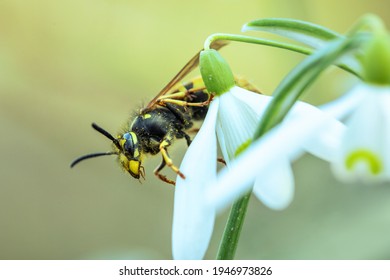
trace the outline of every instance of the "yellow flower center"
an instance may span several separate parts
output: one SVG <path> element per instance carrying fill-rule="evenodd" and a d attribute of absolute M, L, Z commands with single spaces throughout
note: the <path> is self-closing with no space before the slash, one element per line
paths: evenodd
<path fill-rule="evenodd" d="M 379 156 L 373 153 L 372 151 L 363 149 L 359 149 L 354 151 L 347 156 L 345 161 L 346 167 L 349 170 L 353 170 L 354 166 L 359 163 L 363 162 L 367 164 L 372 174 L 377 175 L 382 172 L 383 168 L 382 162 Z"/>
<path fill-rule="evenodd" d="M 247 149 L 252 142 L 252 139 L 249 139 L 247 140 L 239 146 L 235 152 L 235 157 L 236 157 L 241 154 L 241 153 Z"/>

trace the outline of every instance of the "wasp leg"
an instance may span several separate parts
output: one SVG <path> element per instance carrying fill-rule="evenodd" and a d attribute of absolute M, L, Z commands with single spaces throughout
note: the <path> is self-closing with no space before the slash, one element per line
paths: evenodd
<path fill-rule="evenodd" d="M 179 111 L 180 110 L 176 107 L 171 105 L 172 104 L 167 103 L 166 105 L 165 103 L 165 107 L 172 112 L 175 116 L 184 126 L 187 126 L 193 123 L 191 121 L 188 117 L 186 118 L 185 119 L 185 115 Z"/>
<path fill-rule="evenodd" d="M 189 130 L 186 131 L 189 133 L 198 133 L 200 129 L 201 128 L 193 128 Z"/>
<path fill-rule="evenodd" d="M 191 146 L 190 145 L 192 141 L 190 136 L 184 132 L 183 133 L 183 134 L 186 140 L 187 144 L 187 146 Z"/>
<path fill-rule="evenodd" d="M 166 103 L 175 104 L 179 106 L 187 106 L 202 107 L 207 106 L 210 102 L 210 100 L 207 100 L 203 102 L 188 102 L 183 100 L 179 100 L 167 98 L 168 99 L 163 99 L 158 101 L 158 103 L 159 105 L 164 106 Z"/>
<path fill-rule="evenodd" d="M 169 184 L 175 185 L 175 181 L 169 179 L 165 176 L 159 173 L 166 165 L 166 163 L 163 156 L 162 161 L 160 164 L 154 171 L 155 176 L 156 176 L 161 180 Z"/>
<path fill-rule="evenodd" d="M 170 147 L 170 138 L 172 138 L 168 135 L 167 135 L 160 145 L 160 153 L 161 153 L 166 165 L 169 167 L 177 174 L 183 179 L 185 179 L 185 178 L 184 174 L 180 172 L 179 168 L 174 165 L 172 160 L 169 156 L 167 150 L 166 150 L 169 145 Z"/>
<path fill-rule="evenodd" d="M 203 91 L 206 90 L 206 87 L 204 86 L 195 88 L 188 89 L 188 91 L 186 92 L 191 93 L 199 91 Z"/>
<path fill-rule="evenodd" d="M 191 94 L 199 91 L 203 91 L 206 90 L 206 87 L 202 86 L 203 87 L 191 88 L 187 90 L 185 87 L 183 91 L 179 90 L 179 91 L 168 94 L 166 94 L 158 98 L 157 101 L 161 101 L 167 99 L 177 99 L 181 100 L 187 97 L 191 99 L 192 98 Z"/>
<path fill-rule="evenodd" d="M 187 140 L 186 141 L 188 148 L 192 142 L 192 140 L 190 136 L 186 133 L 184 131 L 180 131 L 177 133 L 177 137 L 183 137 Z"/>
<path fill-rule="evenodd" d="M 226 162 L 223 158 L 219 157 L 217 158 L 217 162 L 218 162 L 226 166 Z"/>
<path fill-rule="evenodd" d="M 163 96 L 162 96 L 156 101 L 159 105 L 163 106 L 168 103 L 175 104 L 181 106 L 190 106 L 203 107 L 208 105 L 211 101 L 211 96 L 206 92 L 205 93 L 206 88 L 203 86 L 201 87 L 191 88 L 187 90 L 175 92 L 171 94 L 167 94 Z M 202 92 L 208 95 L 209 95 L 209 96 L 208 100 L 201 102 L 190 102 L 183 100 L 187 97 L 190 101 L 191 100 L 197 96 L 191 94 L 196 93 L 198 92 Z"/>
<path fill-rule="evenodd" d="M 158 101 L 160 101 L 166 99 L 182 99 L 186 97 L 187 95 L 188 97 L 188 92 L 184 91 L 178 91 L 180 92 L 176 92 L 171 94 L 167 94 L 159 98 L 158 97 Z"/>

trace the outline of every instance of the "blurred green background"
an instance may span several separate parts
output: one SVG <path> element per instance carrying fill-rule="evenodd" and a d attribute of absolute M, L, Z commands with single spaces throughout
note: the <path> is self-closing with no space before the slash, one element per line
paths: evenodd
<path fill-rule="evenodd" d="M 150 158 L 145 165 L 147 180 L 141 184 L 120 170 L 113 157 L 90 160 L 71 170 L 68 165 L 75 157 L 92 152 L 110 150 L 110 142 L 90 128 L 93 121 L 115 134 L 128 119 L 131 112 L 150 100 L 202 46 L 206 37 L 215 32 L 238 33 L 245 22 L 262 17 L 288 17 L 306 20 L 321 24 L 343 33 L 362 15 L 368 12 L 378 13 L 390 27 L 390 2 L 382 0 L 364 1 L 308 1 L 224 0 L 172 1 L 97 0 L 35 1 L 1 0 L 0 5 L 0 185 L 0 259 L 171 259 L 171 231 L 174 188 L 155 179 L 152 172 L 161 157 Z M 295 200 L 286 211 L 276 212 L 268 209 L 255 199 L 251 201 L 236 257 L 240 259 L 390 259 L 390 186 L 343 185 L 334 180 L 327 164 L 309 155 L 294 164 L 297 188 Z M 236 73 L 248 78 L 264 92 L 270 94 L 281 79 L 303 56 L 265 47 L 233 43 L 221 52 Z M 324 75 L 304 98 L 318 105 L 340 94 L 354 81 L 349 76 L 334 68 Z M 214 234 L 206 258 L 214 258 L 226 218 L 226 213 L 217 218 Z M 185 150 L 185 141 L 178 141 L 172 154 L 178 164 Z"/>

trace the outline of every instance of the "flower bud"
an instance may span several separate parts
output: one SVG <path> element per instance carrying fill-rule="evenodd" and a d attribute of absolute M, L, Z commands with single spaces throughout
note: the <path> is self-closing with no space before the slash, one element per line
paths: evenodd
<path fill-rule="evenodd" d="M 216 50 L 212 49 L 201 51 L 200 56 L 200 70 L 202 77 L 204 83 L 209 93 L 217 95 L 221 95 L 226 92 L 230 90 L 235 84 L 234 77 L 232 72 L 229 66 L 222 56 Z"/>
<path fill-rule="evenodd" d="M 362 60 L 364 69 L 364 77 L 368 83 L 371 83 L 385 85 L 390 85 L 390 38 L 388 34 L 385 30 L 380 30 L 375 32 L 374 32 L 373 36 L 366 46 L 364 56 Z"/>

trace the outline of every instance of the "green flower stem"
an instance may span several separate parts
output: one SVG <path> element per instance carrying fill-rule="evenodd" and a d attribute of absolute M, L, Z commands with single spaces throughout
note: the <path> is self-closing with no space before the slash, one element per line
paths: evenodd
<path fill-rule="evenodd" d="M 220 41 L 233 41 L 245 43 L 256 44 L 262 45 L 284 49 L 288 50 L 307 55 L 313 54 L 316 50 L 311 48 L 303 47 L 298 45 L 281 42 L 270 40 L 249 36 L 233 34 L 220 33 L 216 33 L 209 36 L 205 41 L 204 46 L 204 50 L 210 50 L 213 42 Z M 359 77 L 359 73 L 358 73 L 353 69 L 347 65 L 341 64 L 337 64 L 338 67 L 358 77 Z"/>
<path fill-rule="evenodd" d="M 234 257 L 243 225 L 251 192 L 250 190 L 246 195 L 243 196 L 234 203 L 232 207 L 226 224 L 217 255 L 217 259 L 222 260 L 232 260 Z M 236 151 L 234 156 L 236 157 L 244 151 L 251 145 L 252 139 L 248 139 L 248 140 L 238 147 Z"/>
<path fill-rule="evenodd" d="M 307 55 L 314 53 L 312 49 L 304 47 L 297 45 L 291 44 L 270 40 L 249 36 L 233 34 L 220 33 L 216 33 L 211 35 L 205 40 L 204 47 L 205 50 L 210 49 L 213 42 L 220 40 L 230 41 L 234 41 L 253 44 L 257 44 L 275 47 L 278 48 L 285 49 L 300 53 Z"/>
<path fill-rule="evenodd" d="M 219 248 L 217 255 L 217 260 L 230 260 L 234 259 L 235 254 L 244 221 L 251 192 L 249 192 L 233 204 L 224 230 L 223 236 L 220 243 Z"/>

